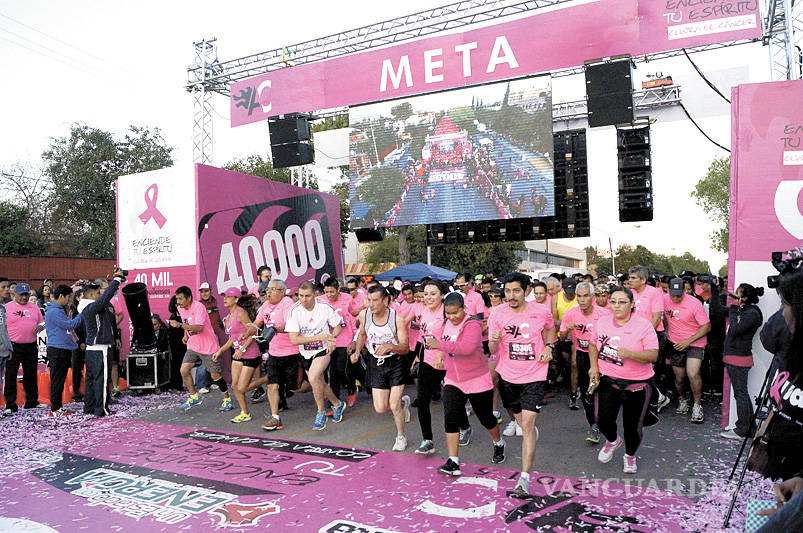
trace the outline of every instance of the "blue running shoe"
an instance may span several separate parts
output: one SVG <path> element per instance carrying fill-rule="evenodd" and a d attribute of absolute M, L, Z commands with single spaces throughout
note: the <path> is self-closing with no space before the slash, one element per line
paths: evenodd
<path fill-rule="evenodd" d="M 233 409 L 233 405 L 232 400 L 229 396 L 229 398 L 224 398 L 221 405 L 219 409 L 219 411 L 223 412 L 225 411 L 229 411 Z"/>
<path fill-rule="evenodd" d="M 338 407 L 333 408 L 332 413 L 332 420 L 334 423 L 338 423 L 342 421 L 344 412 L 346 407 L 346 403 L 342 401 Z"/>
<path fill-rule="evenodd" d="M 184 410 L 188 410 L 193 406 L 201 404 L 202 400 L 197 393 L 190 396 L 180 407 Z"/>
<path fill-rule="evenodd" d="M 312 429 L 319 431 L 325 429 L 327 417 L 326 417 L 325 413 L 317 412 L 314 424 Z"/>

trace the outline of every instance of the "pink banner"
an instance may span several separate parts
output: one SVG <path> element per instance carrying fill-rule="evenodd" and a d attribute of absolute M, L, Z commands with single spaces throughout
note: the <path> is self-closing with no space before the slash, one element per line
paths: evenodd
<path fill-rule="evenodd" d="M 461 33 L 418 40 L 396 46 L 278 70 L 232 84 L 230 106 L 232 127 L 264 120 L 269 116 L 324 109 L 390 99 L 519 77 L 580 65 L 586 60 L 620 54 L 638 55 L 718 42 L 761 37 L 760 13 L 757 0 L 725 0 L 714 5 L 696 0 L 637 1 L 633 0 L 598 0 L 583 5 L 561 8 L 519 19 Z"/>
<path fill-rule="evenodd" d="M 198 266 L 199 278 L 209 282 L 215 295 L 231 287 L 250 289 L 256 284 L 257 269 L 264 264 L 271 267 L 273 276 L 285 280 L 289 287 L 294 287 L 307 280 L 324 281 L 327 277 L 343 275 L 340 229 L 340 203 L 336 196 L 208 166 L 196 165 L 198 200 Z"/>
<path fill-rule="evenodd" d="M 732 279 L 734 261 L 769 261 L 772 251 L 784 251 L 800 246 L 803 239 L 803 203 L 800 198 L 803 186 L 803 81 L 791 81 L 741 85 L 732 90 L 733 121 L 732 126 L 730 244 L 729 266 Z"/>

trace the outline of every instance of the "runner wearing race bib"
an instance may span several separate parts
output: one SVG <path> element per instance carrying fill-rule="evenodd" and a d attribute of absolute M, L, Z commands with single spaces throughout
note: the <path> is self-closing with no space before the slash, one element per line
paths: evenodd
<path fill-rule="evenodd" d="M 589 376 L 590 362 L 588 353 L 590 341 L 599 318 L 610 313 L 603 308 L 594 307 L 592 302 L 593 298 L 593 286 L 587 282 L 581 282 L 576 289 L 576 299 L 579 305 L 568 310 L 561 321 L 560 335 L 564 338 L 568 338 L 572 345 L 571 350 L 572 374 L 576 376 L 576 381 L 572 381 L 575 387 L 571 394 L 569 406 L 572 411 L 578 409 L 577 400 L 580 395 L 589 427 L 586 438 L 589 443 L 596 444 L 600 441 L 600 436 L 596 421 L 596 415 L 593 394 L 589 394 Z"/>
<path fill-rule="evenodd" d="M 303 365 L 308 374 L 309 382 L 312 387 L 317 409 L 316 418 L 313 426 L 314 430 L 323 430 L 326 426 L 326 399 L 330 402 L 333 408 L 332 421 L 338 424 L 342 419 L 346 404 L 335 397 L 331 389 L 322 376 L 331 361 L 330 354 L 335 350 L 336 338 L 342 328 L 341 323 L 342 319 L 330 305 L 315 300 L 315 285 L 307 280 L 299 286 L 298 293 L 299 301 L 291 308 L 285 329 L 289 336 L 291 343 L 299 347 L 299 351 L 303 359 Z"/>
<path fill-rule="evenodd" d="M 356 402 L 356 389 L 354 380 L 347 377 L 346 367 L 348 362 L 347 348 L 353 341 L 356 329 L 355 324 L 355 318 L 352 313 L 359 307 L 351 296 L 340 292 L 340 284 L 336 277 L 329 277 L 324 283 L 324 296 L 317 297 L 319 301 L 332 306 L 341 319 L 342 328 L 335 341 L 335 349 L 332 353 L 329 368 L 329 384 L 335 396 L 340 398 L 341 387 L 346 389 L 348 397 Z M 354 406 L 353 402 L 349 401 L 349 407 Z"/>
<path fill-rule="evenodd" d="M 490 352 L 498 354 L 496 370 L 499 375 L 500 393 L 505 407 L 513 411 L 517 423 L 523 431 L 522 454 L 522 472 L 513 493 L 518 497 L 527 498 L 529 494 L 530 471 L 533 465 L 537 438 L 536 420 L 543 397 L 549 362 L 552 358 L 552 344 L 555 339 L 554 323 L 549 308 L 533 301 L 525 302 L 525 292 L 530 283 L 530 277 L 520 273 L 512 273 L 504 278 L 504 289 L 507 303 L 493 308 L 488 323 Z"/>
<path fill-rule="evenodd" d="M 355 346 L 349 348 L 352 362 L 356 363 L 359 358 L 361 349 L 364 345 L 370 354 L 368 359 L 370 383 L 375 411 L 380 414 L 392 412 L 397 434 L 392 450 L 401 452 L 407 448 L 407 440 L 404 434 L 405 423 L 410 421 L 410 397 L 403 395 L 406 370 L 406 360 L 404 356 L 409 349 L 405 319 L 389 307 L 390 297 L 386 289 L 380 285 L 373 285 L 368 289 L 367 308 L 360 312 L 359 319 L 360 327 Z"/>

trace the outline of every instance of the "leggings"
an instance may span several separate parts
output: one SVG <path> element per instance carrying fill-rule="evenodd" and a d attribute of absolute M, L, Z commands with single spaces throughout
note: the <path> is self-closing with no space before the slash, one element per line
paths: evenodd
<path fill-rule="evenodd" d="M 580 393 L 583 407 L 587 421 L 590 427 L 596 425 L 597 421 L 597 414 L 595 398 L 595 394 L 589 395 L 587 393 L 590 381 L 588 373 L 590 366 L 590 362 L 588 352 L 580 350 L 576 350 L 576 357 L 578 376 L 578 392 Z"/>
<path fill-rule="evenodd" d="M 441 382 L 445 376 L 446 371 L 435 369 L 425 362 L 421 362 L 419 366 L 418 388 L 417 405 L 418 417 L 423 440 L 433 440 L 433 434 L 431 421 L 430 404 L 434 392 L 439 389 Z"/>
<path fill-rule="evenodd" d="M 616 421 L 621 406 L 623 413 L 623 425 L 626 455 L 634 456 L 642 440 L 643 420 L 648 407 L 651 391 L 651 387 L 646 382 L 640 390 L 623 390 L 615 387 L 611 380 L 603 376 L 597 394 L 598 428 L 609 442 L 613 442 L 618 438 Z"/>
<path fill-rule="evenodd" d="M 333 393 L 339 400 L 341 387 L 345 387 L 348 393 L 352 393 L 354 388 L 353 381 L 347 378 L 347 364 L 349 360 L 345 347 L 337 347 L 331 354 L 330 363 L 328 367 L 329 377 L 329 383 Z"/>
<path fill-rule="evenodd" d="M 489 430 L 497 426 L 497 420 L 492 411 L 493 389 L 481 392 L 467 394 L 453 385 L 446 385 L 443 390 L 444 417 L 445 433 L 456 433 L 461 429 L 466 429 L 470 426 L 465 407 L 467 399 L 469 400 L 474 411 L 483 426 Z"/>

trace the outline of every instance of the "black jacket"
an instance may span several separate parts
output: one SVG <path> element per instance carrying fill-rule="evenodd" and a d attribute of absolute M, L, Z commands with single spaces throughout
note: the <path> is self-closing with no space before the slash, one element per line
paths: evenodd
<path fill-rule="evenodd" d="M 728 310 L 729 325 L 724 347 L 724 355 L 748 356 L 752 355 L 752 344 L 754 335 L 763 322 L 763 317 L 761 311 L 756 305 L 750 304 L 743 304 L 741 305 L 731 305 Z"/>
<path fill-rule="evenodd" d="M 81 314 L 83 318 L 86 334 L 86 343 L 87 347 L 95 345 L 115 345 L 115 339 L 116 320 L 113 307 L 110 302 L 111 299 L 119 288 L 120 282 L 114 278 L 99 299 L 89 303 L 83 310 Z"/>

